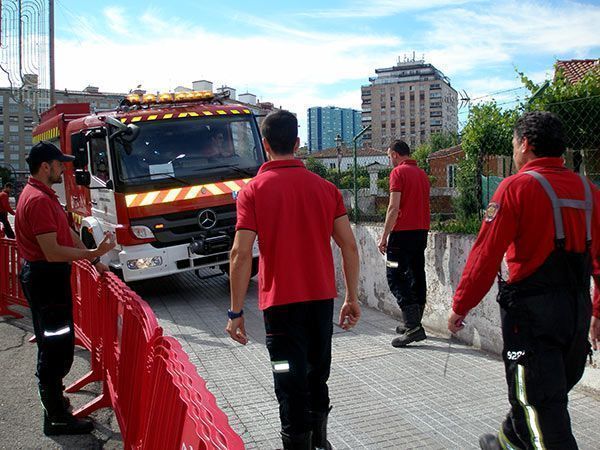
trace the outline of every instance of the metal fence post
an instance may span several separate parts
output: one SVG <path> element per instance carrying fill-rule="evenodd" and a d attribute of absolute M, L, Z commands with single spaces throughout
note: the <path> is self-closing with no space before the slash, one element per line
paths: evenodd
<path fill-rule="evenodd" d="M 355 201 L 353 214 L 354 216 L 354 221 L 357 225 L 359 219 L 358 196 L 357 166 L 357 140 L 367 131 L 371 128 L 371 125 L 369 124 L 360 131 L 357 135 L 353 137 L 353 179 L 354 201 Z"/>

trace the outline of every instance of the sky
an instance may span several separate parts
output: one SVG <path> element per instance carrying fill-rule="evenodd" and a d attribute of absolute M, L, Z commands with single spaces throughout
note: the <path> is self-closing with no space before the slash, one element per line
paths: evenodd
<path fill-rule="evenodd" d="M 512 106 L 527 94 L 516 74 L 516 69 L 524 72 L 536 82 L 551 78 L 556 59 L 600 58 L 600 1 L 575 1 L 395 0 L 305 0 L 301 2 L 269 0 L 223 0 L 219 2 L 203 0 L 132 0 L 128 1 L 56 0 L 56 84 L 58 88 L 82 89 L 88 85 L 98 86 L 102 92 L 128 92 L 139 85 L 149 91 L 171 90 L 180 85 L 191 87 L 193 80 L 213 80 L 215 88 L 224 85 L 236 88 L 239 94 L 247 91 L 299 115 L 301 141 L 306 142 L 306 109 L 313 106 L 361 107 L 360 86 L 368 83 L 377 68 L 393 66 L 399 58 L 415 55 L 433 64 L 450 78 L 453 88 L 477 102 L 493 99 L 506 107 Z M 469 106 L 460 108 L 459 120 L 464 124 Z"/>

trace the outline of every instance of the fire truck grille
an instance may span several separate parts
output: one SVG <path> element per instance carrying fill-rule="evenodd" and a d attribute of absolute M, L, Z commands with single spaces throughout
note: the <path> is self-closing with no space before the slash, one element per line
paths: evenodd
<path fill-rule="evenodd" d="M 216 214 L 216 224 L 211 228 L 205 229 L 200 226 L 199 218 L 199 214 L 207 208 L 179 212 L 165 215 L 148 217 L 131 220 L 131 226 L 146 226 L 152 230 L 157 240 L 151 243 L 155 248 L 162 248 L 175 245 L 189 243 L 195 238 L 203 236 L 212 236 L 221 234 L 224 232 L 232 236 L 235 232 L 236 218 L 236 207 L 234 203 L 229 205 L 217 206 L 208 208 Z M 208 226 L 213 222 L 209 221 Z"/>

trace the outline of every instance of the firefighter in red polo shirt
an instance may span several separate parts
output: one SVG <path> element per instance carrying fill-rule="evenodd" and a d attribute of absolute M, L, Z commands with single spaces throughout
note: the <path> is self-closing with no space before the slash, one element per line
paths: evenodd
<path fill-rule="evenodd" d="M 510 277 L 505 283 L 500 276 L 498 301 L 500 305 L 504 346 L 503 352 L 511 409 L 498 435 L 487 434 L 480 437 L 480 447 L 486 449 L 577 449 L 567 408 L 568 393 L 582 376 L 590 349 L 588 330 L 596 348 L 600 335 L 600 295 L 595 296 L 593 313 L 590 295 L 590 277 L 594 272 L 596 287 L 600 279 L 600 194 L 589 180 L 565 168 L 562 156 L 565 150 L 562 124 L 555 115 L 545 112 L 532 112 L 524 115 L 517 121 L 513 139 L 513 157 L 519 172 L 501 182 L 486 211 L 483 224 L 456 291 L 448 324 L 449 331 L 455 333 L 463 327 L 463 319 L 481 300 L 492 284 L 505 253 Z"/>
<path fill-rule="evenodd" d="M 402 312 L 404 324 L 397 327 L 395 331 L 401 335 L 392 340 L 393 347 L 403 347 L 411 343 L 426 339 L 426 335 L 421 323 L 426 301 L 425 252 L 430 221 L 430 185 L 428 177 L 424 171 L 418 167 L 416 161 L 410 157 L 410 150 L 407 143 L 396 139 L 388 149 L 388 156 L 393 167 L 390 177 L 390 198 L 383 233 L 378 245 L 380 252 L 386 256 L 386 268 L 388 284 Z"/>
<path fill-rule="evenodd" d="M 339 326 L 348 330 L 356 324 L 360 316 L 357 294 L 358 284 L 358 251 L 340 193 L 336 187 L 305 168 L 302 162 L 293 158 L 299 143 L 296 117 L 288 111 L 278 111 L 267 116 L 262 125 L 263 144 L 271 160 L 261 167 L 257 176 L 241 191 L 237 201 L 237 231 L 231 253 L 231 305 L 227 330 L 233 339 L 243 344 L 247 343 L 243 313 L 243 305 L 250 277 L 253 243 L 258 236 L 261 255 L 259 266 L 259 308 L 263 310 L 266 333 L 266 344 L 270 355 L 276 395 L 279 402 L 284 449 L 331 449 L 326 432 L 328 415 L 330 408 L 327 381 L 330 374 L 333 300 L 337 296 L 331 242 L 332 237 L 341 249 L 347 296 L 339 314 Z"/>
<path fill-rule="evenodd" d="M 112 235 L 107 235 L 96 249 L 88 250 L 69 226 L 65 212 L 51 186 L 62 181 L 63 163 L 73 161 L 74 157 L 64 154 L 53 144 L 43 141 L 32 147 L 27 159 L 31 175 L 20 197 L 15 222 L 18 251 L 24 261 L 20 275 L 21 286 L 30 306 L 38 350 L 37 376 L 39 380 L 39 392 L 44 411 L 44 433 L 48 435 L 89 433 L 94 427 L 90 419 L 75 419 L 68 410 L 69 402 L 63 395 L 63 379 L 68 373 L 73 362 L 74 344 L 74 335 L 70 278 L 71 270 L 70 261 L 89 259 L 100 273 L 109 269 L 98 258 L 114 247 Z"/>
<path fill-rule="evenodd" d="M 4 232 L 7 238 L 14 239 L 15 237 L 13 230 L 8 219 L 8 214 L 15 215 L 15 212 L 10 205 L 9 201 L 9 197 L 12 191 L 13 186 L 12 183 L 6 183 L 4 186 L 2 191 L 0 191 L 0 223 L 2 223 L 4 230 Z"/>

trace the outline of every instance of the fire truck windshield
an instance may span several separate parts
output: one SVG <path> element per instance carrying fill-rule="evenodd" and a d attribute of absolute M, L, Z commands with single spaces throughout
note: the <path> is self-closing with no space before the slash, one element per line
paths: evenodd
<path fill-rule="evenodd" d="M 114 145 L 116 157 L 119 182 L 127 186 L 138 186 L 144 184 L 162 184 L 203 183 L 207 178 L 216 179 L 228 179 L 253 176 L 264 160 L 257 129 L 254 120 L 250 117 L 227 117 L 214 118 L 200 117 L 198 118 L 139 122 L 140 134 L 131 144 L 131 151 L 126 151 L 123 145 L 116 139 Z"/>

